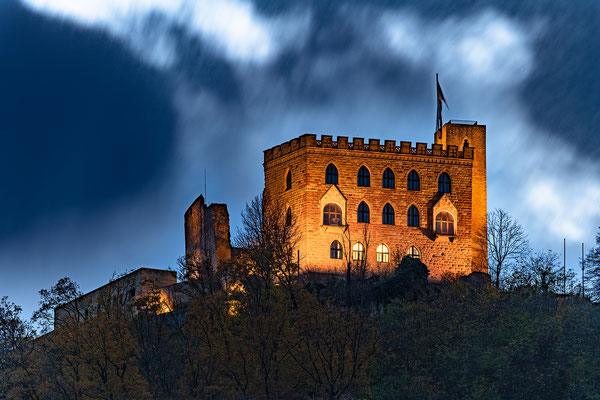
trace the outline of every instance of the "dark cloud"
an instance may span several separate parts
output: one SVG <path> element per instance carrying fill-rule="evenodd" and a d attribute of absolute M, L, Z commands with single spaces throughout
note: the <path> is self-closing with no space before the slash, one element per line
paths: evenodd
<path fill-rule="evenodd" d="M 570 2 L 537 0 L 528 1 L 514 0 L 503 1 L 485 0 L 458 0 L 450 2 L 437 0 L 424 0 L 417 2 L 404 0 L 338 1 L 306 0 L 301 5 L 312 8 L 315 15 L 315 22 L 310 41 L 311 46 L 306 48 L 310 57 L 325 51 L 352 50 L 356 42 L 346 18 L 340 18 L 340 12 L 352 7 L 368 7 L 381 10 L 387 9 L 414 10 L 434 24 L 436 19 L 455 18 L 459 20 L 472 13 L 492 8 L 524 22 L 531 22 L 534 18 L 543 22 L 542 30 L 534 45 L 536 65 L 533 72 L 520 88 L 521 98 L 535 124 L 551 133 L 574 143 L 580 151 L 588 153 L 592 157 L 600 156 L 600 135 L 597 131 L 600 124 L 600 80 L 598 76 L 600 55 L 600 3 L 590 0 Z M 372 63 L 365 56 L 363 69 L 370 74 L 389 70 L 389 79 L 382 79 L 383 83 L 398 86 L 412 94 L 420 94 L 422 80 L 403 74 L 405 66 L 398 64 L 390 64 L 390 60 L 379 59 Z M 298 7 L 298 2 L 291 0 L 275 2 L 264 0 L 254 0 L 258 8 L 267 15 L 277 15 Z M 295 58 L 287 53 L 279 62 L 284 66 Z M 321 88 L 320 99 L 327 98 L 325 89 Z"/>
<path fill-rule="evenodd" d="M 217 54 L 198 38 L 190 34 L 180 27 L 172 27 L 172 34 L 176 43 L 176 51 L 179 56 L 174 68 L 185 81 L 190 90 L 206 90 L 225 104 L 232 106 L 238 105 L 241 98 L 241 85 L 231 64 Z"/>
<path fill-rule="evenodd" d="M 80 272 L 88 289 L 98 286 L 100 271 L 144 265 L 164 266 L 182 254 L 182 213 L 203 189 L 203 171 L 208 168 L 208 201 L 228 203 L 234 234 L 242 205 L 262 190 L 262 150 L 306 132 L 417 141 L 431 141 L 435 115 L 434 66 L 391 51 L 382 34 L 379 19 L 384 11 L 396 11 L 417 21 L 415 32 L 461 39 L 459 34 L 435 30 L 441 25 L 463 29 L 474 21 L 499 21 L 509 28 L 524 28 L 518 39 L 529 39 L 529 28 L 541 22 L 541 29 L 532 42 L 533 69 L 522 74 L 523 81 L 511 76 L 494 85 L 494 95 L 507 93 L 506 100 L 488 97 L 486 82 L 478 86 L 467 71 L 439 71 L 451 107 L 443 117 L 476 118 L 488 124 L 489 208 L 526 202 L 504 189 L 515 180 L 524 183 L 534 174 L 524 167 L 517 177 L 503 175 L 521 155 L 502 142 L 516 125 L 543 144 L 547 131 L 577 143 L 579 152 L 600 155 L 600 136 L 594 131 L 599 122 L 600 90 L 596 64 L 600 58 L 598 6 L 590 0 L 578 2 L 452 0 L 393 1 L 335 0 L 255 0 L 261 16 L 273 17 L 310 12 L 310 31 L 293 45 L 282 46 L 276 57 L 265 62 L 236 57 L 194 29 L 161 15 L 151 15 L 147 25 L 174 42 L 174 64 L 161 65 L 162 73 L 148 67 L 150 48 L 142 39 L 107 35 L 27 12 L 13 2 L 0 5 L 0 179 L 2 183 L 0 239 L 45 218 L 69 210 L 82 211 L 57 243 L 50 261 L 44 247 L 28 259 L 30 270 L 80 271 L 80 263 L 69 259 L 72 245 L 68 238 L 75 235 L 82 255 L 92 254 L 85 267 L 97 273 Z M 103 208 L 115 214 L 105 227 L 80 215 Z M 150 199 L 136 195 L 162 181 L 172 184 Z M 436 46 L 441 37 L 424 41 L 417 46 Z M 17 264 L 24 244 L 9 255 Z M 46 225 L 36 238 L 52 234 Z M 90 239 L 85 232 L 98 229 L 98 234 Z M 171 108 L 172 83 L 176 110 Z M 524 123 L 521 112 L 532 118 Z"/>
<path fill-rule="evenodd" d="M 13 1 L 0 5 L 0 130 L 0 180 L 3 194 L 0 198 L 0 240 L 34 224 L 38 219 L 56 215 L 66 210 L 93 211 L 146 188 L 167 168 L 172 157 L 175 140 L 175 120 L 169 88 L 161 74 L 132 57 L 123 47 L 103 34 L 32 14 Z"/>
<path fill-rule="evenodd" d="M 600 4 L 596 2 L 580 1 L 547 8 L 544 12 L 546 19 L 546 30 L 536 43 L 537 68 L 523 87 L 521 93 L 536 123 L 554 133 L 564 137 L 575 144 L 581 152 L 593 157 L 600 157 L 600 135 L 598 131 L 600 124 L 600 46 Z"/>

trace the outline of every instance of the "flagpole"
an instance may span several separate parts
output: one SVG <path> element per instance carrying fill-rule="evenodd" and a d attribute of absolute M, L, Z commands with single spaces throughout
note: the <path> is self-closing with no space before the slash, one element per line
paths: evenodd
<path fill-rule="evenodd" d="M 563 241 L 564 246 L 563 251 L 563 258 L 564 256 L 563 263 L 563 294 L 566 295 L 566 238 L 564 238 L 564 243 Z"/>
<path fill-rule="evenodd" d="M 585 268 L 584 251 L 584 243 L 582 243 L 582 258 L 581 256 L 582 264 L 582 297 L 585 298 L 585 277 L 584 272 Z"/>
<path fill-rule="evenodd" d="M 436 103 L 437 107 L 436 118 L 436 134 L 441 128 L 441 120 L 440 122 L 441 116 L 441 106 L 439 96 L 439 86 L 438 73 L 436 73 Z"/>
<path fill-rule="evenodd" d="M 448 106 L 439 82 L 438 72 L 436 75 L 436 98 L 437 104 L 436 127 L 436 134 L 439 130 L 441 136 L 441 131 L 443 123 L 442 120 L 442 102 Z"/>

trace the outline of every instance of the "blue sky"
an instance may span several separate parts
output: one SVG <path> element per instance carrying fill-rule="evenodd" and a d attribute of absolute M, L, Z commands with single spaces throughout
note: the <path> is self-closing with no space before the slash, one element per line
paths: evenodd
<path fill-rule="evenodd" d="M 262 150 L 306 132 L 373 138 L 432 142 L 435 119 L 435 72 L 439 74 L 450 107 L 443 119 L 474 119 L 488 126 L 488 208 L 504 207 L 523 224 L 535 249 L 562 251 L 562 238 L 568 239 L 568 265 L 576 266 L 582 241 L 589 248 L 600 225 L 600 81 L 597 76 L 600 5 L 596 2 L 504 1 L 374 1 L 108 0 L 7 0 L 0 3 L 0 157 L 3 191 L 0 200 L 0 293 L 32 312 L 37 302 L 37 290 L 50 286 L 63 276 L 71 276 L 86 292 L 104 283 L 114 273 L 141 266 L 172 267 L 183 253 L 183 212 L 204 188 L 204 168 L 208 176 L 208 201 L 228 203 L 234 234 L 242 206 L 263 189 Z"/>

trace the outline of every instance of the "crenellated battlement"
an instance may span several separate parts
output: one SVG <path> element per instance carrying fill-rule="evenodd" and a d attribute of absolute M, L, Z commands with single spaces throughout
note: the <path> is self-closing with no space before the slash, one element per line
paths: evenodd
<path fill-rule="evenodd" d="M 342 136 L 338 136 L 335 141 L 331 135 L 322 135 L 321 139 L 317 139 L 317 135 L 313 134 L 305 134 L 286 142 L 264 151 L 264 161 L 265 163 L 305 147 L 313 147 L 357 151 L 390 153 L 406 155 L 439 157 L 469 159 L 473 159 L 473 147 L 464 147 L 464 151 L 459 151 L 459 147 L 455 145 L 449 145 L 444 150 L 442 144 L 432 144 L 430 149 L 426 143 L 417 142 L 414 148 L 411 142 L 401 141 L 399 146 L 395 140 L 385 140 L 383 144 L 377 139 L 369 139 L 366 143 L 364 138 L 352 138 L 351 142 L 348 137 Z"/>

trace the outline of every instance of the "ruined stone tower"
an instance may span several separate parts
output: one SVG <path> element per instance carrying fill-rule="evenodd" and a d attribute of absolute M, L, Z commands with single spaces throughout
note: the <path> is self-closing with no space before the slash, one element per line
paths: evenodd
<path fill-rule="evenodd" d="M 209 262 L 214 269 L 219 263 L 231 259 L 231 249 L 230 237 L 229 216 L 226 204 L 212 204 L 207 207 L 201 194 L 192 204 L 185 213 L 184 219 L 185 231 L 185 245 L 186 263 L 198 263 Z"/>

